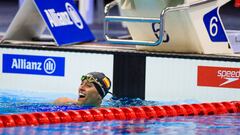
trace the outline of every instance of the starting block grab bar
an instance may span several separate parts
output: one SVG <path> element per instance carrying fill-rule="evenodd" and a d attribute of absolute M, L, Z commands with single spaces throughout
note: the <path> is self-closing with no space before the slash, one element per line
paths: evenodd
<path fill-rule="evenodd" d="M 165 28 L 165 17 L 169 11 L 170 12 L 171 12 L 183 10 L 198 6 L 204 4 L 212 2 L 216 2 L 218 0 L 201 0 L 188 4 L 186 4 L 178 5 L 174 7 L 167 7 L 164 9 L 162 11 L 159 18 L 155 18 L 137 17 L 129 17 L 113 16 L 109 16 L 110 10 L 114 7 L 118 5 L 118 3 L 117 1 L 113 1 L 105 6 L 105 10 L 104 11 L 105 15 L 104 24 L 104 34 L 105 38 L 108 42 L 118 44 L 137 45 L 150 46 L 154 46 L 161 45 L 163 41 Z M 156 41 L 150 41 L 132 40 L 128 40 L 116 38 L 111 38 L 109 35 L 109 22 L 132 22 L 151 23 L 158 23 L 160 24 L 159 35 Z"/>

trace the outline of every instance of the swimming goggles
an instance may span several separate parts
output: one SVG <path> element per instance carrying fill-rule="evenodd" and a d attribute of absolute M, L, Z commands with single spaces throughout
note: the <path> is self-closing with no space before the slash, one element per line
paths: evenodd
<path fill-rule="evenodd" d="M 94 83 L 98 84 L 102 89 L 102 85 L 97 79 L 90 75 L 84 75 L 81 77 L 81 81 L 84 81 L 85 80 L 89 82 L 90 83 Z"/>
<path fill-rule="evenodd" d="M 90 83 L 94 83 L 98 84 L 101 88 L 104 95 L 104 96 L 108 93 L 112 94 L 112 95 L 114 94 L 108 91 L 107 92 L 103 89 L 103 85 L 95 78 L 91 75 L 84 75 L 81 77 L 81 81 L 84 81 L 85 80 L 89 82 Z"/>

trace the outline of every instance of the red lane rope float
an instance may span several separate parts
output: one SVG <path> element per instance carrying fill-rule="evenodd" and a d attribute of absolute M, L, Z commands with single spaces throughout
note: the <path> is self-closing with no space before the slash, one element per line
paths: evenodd
<path fill-rule="evenodd" d="M 126 119 L 127 120 L 136 119 L 137 118 L 136 114 L 133 109 L 125 107 L 121 107 L 123 108 L 119 108 L 124 112 Z"/>
<path fill-rule="evenodd" d="M 72 122 L 73 121 L 70 115 L 71 114 L 69 114 L 66 112 L 56 112 L 56 113 L 59 117 L 61 122 Z"/>
<path fill-rule="evenodd" d="M 11 116 L 15 122 L 15 125 L 20 126 L 24 126 L 28 125 L 27 122 L 27 120 L 21 115 L 11 115 Z"/>
<path fill-rule="evenodd" d="M 237 112 L 237 107 L 232 103 L 226 102 L 222 102 L 222 103 L 226 109 L 228 111 L 226 112 L 232 113 Z"/>
<path fill-rule="evenodd" d="M 196 107 L 195 109 L 193 105 L 186 104 L 182 104 L 184 105 L 180 105 L 186 110 L 186 114 L 187 116 L 191 116 L 198 115 L 198 110 L 197 112 Z"/>
<path fill-rule="evenodd" d="M 206 112 L 205 116 L 206 115 L 212 115 L 217 114 L 217 110 L 216 109 L 212 103 L 202 103 L 201 105 L 205 108 Z"/>
<path fill-rule="evenodd" d="M 164 110 L 165 110 L 168 117 L 175 116 L 177 116 L 177 112 L 174 108 L 173 106 L 162 106 Z"/>
<path fill-rule="evenodd" d="M 176 111 L 178 116 L 187 116 L 187 112 L 185 108 L 181 105 L 174 105 L 172 106 Z"/>
<path fill-rule="evenodd" d="M 240 101 L 233 101 L 232 103 L 236 106 L 237 110 L 237 112 L 240 112 Z"/>
<path fill-rule="evenodd" d="M 206 109 L 203 105 L 199 104 L 193 104 L 190 106 L 194 106 L 192 107 L 196 110 L 197 114 L 195 115 L 207 115 L 207 113 Z"/>
<path fill-rule="evenodd" d="M 147 116 L 143 108 L 141 107 L 129 107 L 135 112 L 136 118 L 140 119 L 143 118 L 147 118 Z"/>
<path fill-rule="evenodd" d="M 162 117 L 166 117 L 167 116 L 167 112 L 166 111 L 163 107 L 159 106 L 152 106 L 152 107 L 156 113 L 156 116 L 160 118 Z"/>
<path fill-rule="evenodd" d="M 104 108 L 100 108 L 97 110 L 101 110 L 100 111 L 103 115 L 104 116 L 104 120 L 115 120 L 115 117 L 113 113 L 110 109 Z"/>
<path fill-rule="evenodd" d="M 126 118 L 125 113 L 123 112 L 124 111 L 119 108 L 107 108 L 110 109 L 112 111 L 115 117 L 115 120 L 125 120 Z"/>
<path fill-rule="evenodd" d="M 78 110 L 77 112 L 80 114 L 83 120 L 83 121 L 87 122 L 92 121 L 94 121 L 94 117 L 89 110 Z"/>
<path fill-rule="evenodd" d="M 83 118 L 82 117 L 77 111 L 69 110 L 65 113 L 68 113 L 71 118 L 72 122 L 83 122 Z"/>
<path fill-rule="evenodd" d="M 0 115 L 0 127 L 28 126 L 33 126 L 45 124 L 49 124 L 69 122 L 88 122 L 92 121 L 115 120 L 121 120 L 142 119 L 159 118 L 163 117 L 184 116 L 210 115 L 216 115 L 230 113 L 240 113 L 240 101 L 232 101 L 230 102 L 218 102 L 210 103 L 190 104 L 176 105 L 166 106 L 168 105 L 162 106 L 139 106 L 115 108 L 100 108 L 85 110 L 70 110 L 65 112 L 61 111 L 55 112 L 40 112 L 25 114 L 4 115 Z"/>
<path fill-rule="evenodd" d="M 96 109 L 92 109 L 88 111 L 90 111 L 90 112 L 93 116 L 95 121 L 103 121 L 104 120 L 104 116 L 101 112 L 100 110 Z"/>
<path fill-rule="evenodd" d="M 26 121 L 27 125 L 31 126 L 38 125 L 39 125 L 37 118 L 32 114 L 20 114 L 22 117 L 23 115 L 23 117 Z M 15 118 L 15 122 L 18 122 L 17 118 L 16 120 Z"/>

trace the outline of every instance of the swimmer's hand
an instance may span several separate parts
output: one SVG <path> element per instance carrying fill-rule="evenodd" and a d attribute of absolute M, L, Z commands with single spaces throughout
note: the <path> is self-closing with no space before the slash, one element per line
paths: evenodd
<path fill-rule="evenodd" d="M 59 97 L 61 98 L 57 98 L 53 103 L 53 104 L 58 105 L 62 105 L 73 104 L 77 104 L 77 100 L 75 100 L 65 97 Z"/>

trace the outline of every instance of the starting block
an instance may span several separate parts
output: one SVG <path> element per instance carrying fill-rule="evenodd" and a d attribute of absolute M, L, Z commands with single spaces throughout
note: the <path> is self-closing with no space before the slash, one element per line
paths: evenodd
<path fill-rule="evenodd" d="M 231 0 L 228 0 L 155 0 L 148 1 L 142 0 L 116 0 L 105 6 L 105 29 L 104 31 L 106 40 L 112 43 L 125 44 L 130 44 L 135 45 L 138 50 L 169 52 L 177 52 L 209 54 L 233 54 L 224 26 L 219 15 L 219 8 Z M 132 40 L 125 40 L 117 38 L 113 38 L 108 34 L 110 22 L 125 22 L 132 38 Z M 115 6 L 119 6 L 121 14 L 121 16 L 109 16 L 110 9 Z"/>

